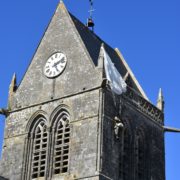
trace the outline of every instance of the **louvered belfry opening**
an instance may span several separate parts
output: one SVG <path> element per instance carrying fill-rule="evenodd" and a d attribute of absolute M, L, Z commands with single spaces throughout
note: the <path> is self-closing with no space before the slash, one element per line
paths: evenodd
<path fill-rule="evenodd" d="M 32 154 L 31 176 L 32 178 L 33 179 L 46 176 L 45 175 L 46 170 L 46 163 L 47 145 L 48 137 L 47 132 L 47 128 L 45 122 L 45 120 L 42 116 L 39 120 L 39 124 L 36 127 L 34 131 L 33 149 Z"/>
<path fill-rule="evenodd" d="M 55 122 L 56 122 L 55 130 L 54 145 L 53 165 L 53 174 L 59 174 L 68 172 L 69 151 L 70 135 L 69 117 L 69 114 L 65 111 L 61 111 L 58 115 Z"/>
<path fill-rule="evenodd" d="M 69 170 L 69 163 L 70 129 L 70 115 L 65 109 L 61 109 L 57 112 L 56 112 L 54 117 L 48 121 L 43 115 L 39 115 L 33 120 L 29 130 L 28 136 L 26 141 L 25 150 L 26 157 L 24 163 L 23 180 L 39 179 L 43 178 L 42 179 L 56 175 L 67 173 Z"/>

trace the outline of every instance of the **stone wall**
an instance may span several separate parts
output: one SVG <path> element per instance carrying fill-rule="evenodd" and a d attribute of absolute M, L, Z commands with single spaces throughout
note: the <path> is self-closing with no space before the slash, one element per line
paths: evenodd
<path fill-rule="evenodd" d="M 77 179 L 85 177 L 94 176 L 97 172 L 97 163 L 98 159 L 97 154 L 98 133 L 99 107 L 99 90 L 95 90 L 90 92 L 86 92 L 78 95 L 66 98 L 49 103 L 25 109 L 19 111 L 13 112 L 9 115 L 6 121 L 5 136 L 2 159 L 1 163 L 0 174 L 12 180 L 20 180 L 22 175 L 23 165 L 26 154 L 24 151 L 25 137 L 26 139 L 28 134 L 27 130 L 29 125 L 35 115 L 42 112 L 46 114 L 46 117 L 50 125 L 51 115 L 56 108 L 60 106 L 66 107 L 70 114 L 71 118 L 70 122 L 71 130 L 70 153 L 69 172 L 70 176 L 66 174 L 67 178 L 71 178 L 78 178 Z M 57 177 L 52 178 L 57 180 Z"/>
<path fill-rule="evenodd" d="M 149 180 L 153 179 L 158 180 L 165 180 L 165 172 L 164 167 L 165 163 L 164 158 L 164 134 L 162 126 L 154 120 L 145 114 L 139 111 L 133 104 L 126 101 L 123 97 L 124 96 L 118 97 L 108 90 L 104 92 L 104 111 L 102 141 L 102 155 L 101 153 L 102 161 L 102 174 L 113 180 L 127 179 L 129 180 L 136 179 L 140 180 L 137 176 L 137 168 L 138 166 L 136 158 L 136 133 L 140 130 L 143 140 L 144 151 L 143 162 L 143 171 L 142 173 L 144 177 L 143 179 Z M 116 140 L 114 129 L 115 124 L 114 119 L 115 116 L 119 116 L 120 119 L 124 125 L 124 128 L 128 128 L 130 135 L 130 142 L 125 150 L 130 152 L 122 152 L 123 140 L 124 137 Z M 124 153 L 128 153 L 128 162 L 122 162 L 122 157 Z"/>

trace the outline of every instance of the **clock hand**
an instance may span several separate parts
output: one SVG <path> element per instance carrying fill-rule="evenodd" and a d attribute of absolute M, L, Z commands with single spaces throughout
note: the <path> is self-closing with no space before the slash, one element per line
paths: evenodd
<path fill-rule="evenodd" d="M 59 61 L 55 63 L 54 64 L 52 67 L 57 67 L 58 63 L 59 65 L 61 61 Z"/>
<path fill-rule="evenodd" d="M 65 62 L 64 57 L 63 58 L 58 61 L 59 62 L 54 63 L 53 67 L 57 66 L 58 64 L 63 63 Z"/>
<path fill-rule="evenodd" d="M 65 58 L 63 57 L 60 61 L 61 63 L 65 63 Z"/>
<path fill-rule="evenodd" d="M 57 66 L 55 66 L 57 72 L 58 71 L 59 73 L 59 68 L 58 70 Z"/>

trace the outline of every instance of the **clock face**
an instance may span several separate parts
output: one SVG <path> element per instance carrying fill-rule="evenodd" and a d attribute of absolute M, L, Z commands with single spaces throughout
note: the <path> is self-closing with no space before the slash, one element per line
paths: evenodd
<path fill-rule="evenodd" d="M 58 52 L 54 54 L 47 60 L 47 61 L 44 68 L 44 72 L 45 76 L 49 78 L 53 78 L 58 76 L 62 73 L 65 68 L 67 63 L 67 59 L 65 55 L 62 53 Z"/>

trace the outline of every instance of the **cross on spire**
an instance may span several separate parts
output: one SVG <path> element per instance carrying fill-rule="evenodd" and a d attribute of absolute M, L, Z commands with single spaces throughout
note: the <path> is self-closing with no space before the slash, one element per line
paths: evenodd
<path fill-rule="evenodd" d="M 93 0 L 89 0 L 90 4 L 90 11 L 89 9 L 90 16 L 91 20 L 92 19 L 92 15 L 95 10 L 93 7 L 94 3 Z"/>
<path fill-rule="evenodd" d="M 90 29 L 91 27 L 93 32 L 94 29 L 94 24 L 95 26 L 93 19 L 93 12 L 96 10 L 93 8 L 94 2 L 93 4 L 93 0 L 89 0 L 90 4 L 90 10 L 88 11 L 90 14 L 90 15 L 87 21 L 87 25 Z"/>

